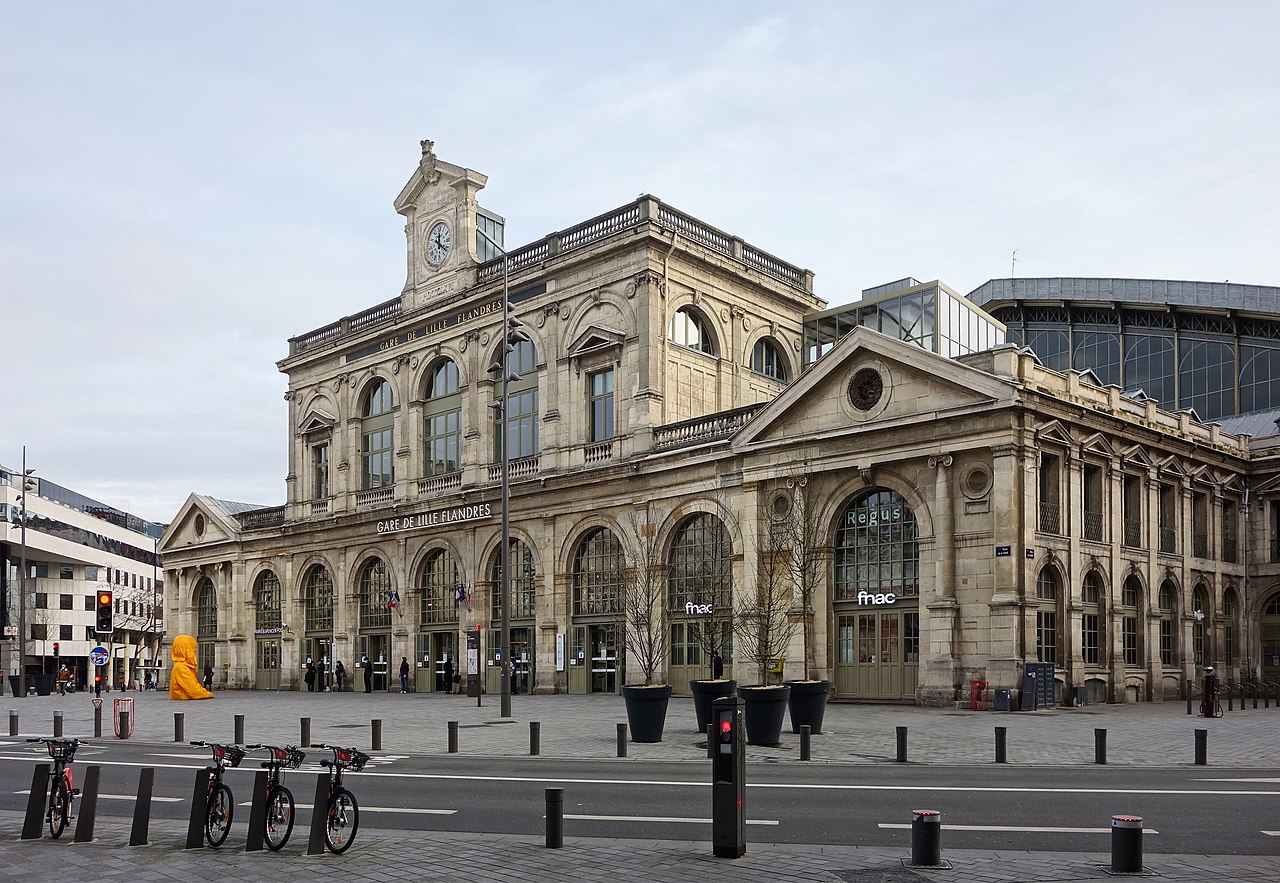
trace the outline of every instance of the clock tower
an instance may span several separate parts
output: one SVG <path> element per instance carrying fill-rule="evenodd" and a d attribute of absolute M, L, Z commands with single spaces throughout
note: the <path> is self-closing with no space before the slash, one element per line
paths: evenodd
<path fill-rule="evenodd" d="M 487 184 L 487 175 L 439 160 L 433 151 L 434 141 L 422 140 L 420 164 L 395 200 L 395 210 L 406 218 L 407 273 L 402 295 L 402 309 L 408 313 L 444 299 L 474 284 L 476 267 L 480 261 L 477 251 L 476 220 L 478 209 L 476 194 Z"/>

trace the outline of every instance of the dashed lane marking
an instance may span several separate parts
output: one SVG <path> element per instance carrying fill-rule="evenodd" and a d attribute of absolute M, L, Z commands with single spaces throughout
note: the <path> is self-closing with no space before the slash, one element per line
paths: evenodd
<path fill-rule="evenodd" d="M 948 830 L 961 831 L 1040 833 L 1089 834 L 1101 834 L 1111 832 L 1111 827 L 1068 827 L 1032 826 L 965 825 L 942 824 L 941 828 Z M 882 829 L 911 829 L 912 825 L 908 823 L 879 823 L 878 827 Z M 1155 829 L 1143 828 L 1143 834 L 1159 834 Z"/>
<path fill-rule="evenodd" d="M 660 817 L 605 815 L 563 814 L 563 819 L 594 821 L 671 823 L 684 824 L 712 824 L 712 818 Z M 779 826 L 779 820 L 759 819 L 747 819 L 744 824 L 762 826 Z"/>

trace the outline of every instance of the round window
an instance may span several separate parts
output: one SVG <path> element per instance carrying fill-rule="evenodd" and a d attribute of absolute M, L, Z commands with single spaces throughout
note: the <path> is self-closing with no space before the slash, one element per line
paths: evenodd
<path fill-rule="evenodd" d="M 205 530 L 205 519 L 202 513 L 197 513 L 194 520 L 194 530 L 197 536 L 202 536 Z"/>
<path fill-rule="evenodd" d="M 882 397 L 884 389 L 883 381 L 879 372 L 871 368 L 862 368 L 856 372 L 850 383 L 848 394 L 852 405 L 860 411 L 869 411 L 879 403 Z"/>

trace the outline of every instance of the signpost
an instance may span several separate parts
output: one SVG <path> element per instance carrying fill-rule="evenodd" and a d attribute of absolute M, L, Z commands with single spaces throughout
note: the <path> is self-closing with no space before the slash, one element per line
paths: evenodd
<path fill-rule="evenodd" d="M 109 657 L 109 651 L 105 648 L 101 646 L 96 646 L 90 652 L 90 659 L 95 666 L 104 666 L 108 663 Z"/>

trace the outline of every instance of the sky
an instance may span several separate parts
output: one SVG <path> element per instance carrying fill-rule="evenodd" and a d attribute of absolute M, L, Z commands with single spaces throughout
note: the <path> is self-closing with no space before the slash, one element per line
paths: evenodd
<path fill-rule="evenodd" d="M 152 521 L 169 522 L 191 492 L 267 506 L 284 503 L 287 466 L 286 377 L 275 368 L 293 337 L 396 296 L 405 282 L 403 219 L 391 207 L 430 137 L 440 158 L 490 176 L 479 203 L 506 218 L 506 244 L 514 248 L 649 194 L 815 274 L 815 292 L 833 306 L 856 300 L 863 289 L 907 276 L 944 282 L 962 293 L 1006 276 L 1105 276 L 1280 284 L 1274 260 L 1278 238 L 1280 3 L 1080 0 L 1070 3 L 982 2 L 496 2 L 15 2 L 0 2 L 0 332 L 7 367 L 0 410 L 0 464 L 17 469 L 25 444 L 29 466 L 47 479 Z"/>

